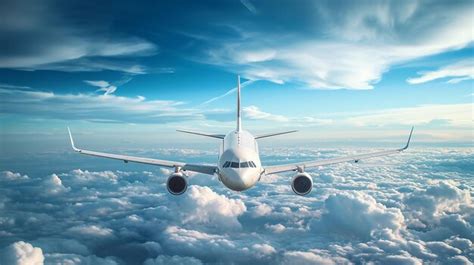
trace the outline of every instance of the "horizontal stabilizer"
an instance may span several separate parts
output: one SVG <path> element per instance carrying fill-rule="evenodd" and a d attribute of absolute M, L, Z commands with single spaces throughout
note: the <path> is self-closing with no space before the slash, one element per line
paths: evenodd
<path fill-rule="evenodd" d="M 297 132 L 297 130 L 293 130 L 291 131 L 287 131 L 283 132 L 273 133 L 265 134 L 256 136 L 255 139 L 259 139 L 269 137 L 276 136 L 280 135 L 287 134 L 295 132 Z"/>
<path fill-rule="evenodd" d="M 209 137 L 214 138 L 220 139 L 224 139 L 225 135 L 221 134 L 215 134 L 200 132 L 189 131 L 183 130 L 176 130 L 176 131 L 185 133 L 197 135 Z"/>

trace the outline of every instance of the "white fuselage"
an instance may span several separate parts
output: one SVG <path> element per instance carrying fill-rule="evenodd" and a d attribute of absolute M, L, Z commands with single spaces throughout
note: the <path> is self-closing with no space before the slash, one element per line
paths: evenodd
<path fill-rule="evenodd" d="M 263 171 L 259 156 L 258 145 L 254 137 L 249 132 L 242 130 L 240 131 L 236 130 L 228 133 L 225 137 L 221 146 L 218 164 L 218 171 L 219 179 L 223 182 L 226 187 L 236 191 L 242 191 L 250 188 L 258 182 Z"/>

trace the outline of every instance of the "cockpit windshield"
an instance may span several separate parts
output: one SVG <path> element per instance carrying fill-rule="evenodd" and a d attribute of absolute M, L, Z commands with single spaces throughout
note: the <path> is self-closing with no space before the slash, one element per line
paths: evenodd
<path fill-rule="evenodd" d="M 235 168 L 256 168 L 256 166 L 254 162 L 253 161 L 237 162 L 230 161 L 226 161 L 223 165 L 222 167 L 225 168 L 230 168 L 228 167 Z"/>

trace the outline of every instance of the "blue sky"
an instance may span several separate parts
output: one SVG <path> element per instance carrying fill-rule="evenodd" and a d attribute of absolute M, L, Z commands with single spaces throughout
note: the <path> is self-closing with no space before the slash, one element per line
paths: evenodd
<path fill-rule="evenodd" d="M 2 13 L 0 61 L 1 110 L 2 136 L 7 142 L 21 135 L 32 140 L 38 135 L 55 135 L 59 140 L 68 124 L 79 134 L 107 133 L 110 137 L 122 137 L 128 131 L 132 142 L 144 137 L 154 141 L 152 133 L 174 142 L 195 141 L 172 133 L 175 128 L 198 128 L 205 131 L 226 132 L 234 127 L 235 93 L 219 98 L 234 87 L 238 73 L 248 83 L 243 92 L 244 126 L 252 132 L 270 131 L 285 128 L 302 130 L 297 134 L 286 137 L 287 141 L 315 139 L 340 141 L 348 138 L 357 141 L 373 139 L 391 141 L 399 140 L 413 124 L 417 127 L 417 139 L 421 142 L 469 142 L 472 138 L 473 48 L 472 3 L 468 1 L 413 1 L 391 2 L 301 1 L 296 4 L 290 1 L 201 1 L 193 3 L 174 1 L 146 1 L 139 4 L 121 1 L 95 3 L 46 1 L 41 5 L 26 1 L 5 1 Z M 102 141 L 89 136 L 88 141 Z"/>

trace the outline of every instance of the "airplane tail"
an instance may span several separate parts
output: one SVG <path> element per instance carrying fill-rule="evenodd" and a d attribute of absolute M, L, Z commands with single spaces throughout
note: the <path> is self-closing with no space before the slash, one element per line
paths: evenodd
<path fill-rule="evenodd" d="M 237 116 L 236 125 L 236 129 L 237 133 L 242 131 L 241 110 L 241 92 L 240 75 L 238 75 L 237 78 L 237 108 L 236 112 Z M 219 134 L 203 132 L 184 130 L 179 129 L 175 131 L 191 134 L 208 137 L 220 139 L 224 139 L 226 135 L 222 134 Z M 258 135 L 254 139 L 259 139 L 271 137 L 286 134 L 297 132 L 297 130 L 290 130 L 292 131 L 287 131 L 271 133 L 264 134 Z"/>
<path fill-rule="evenodd" d="M 237 80 L 238 85 L 237 86 L 237 130 L 239 133 L 242 129 L 241 118 L 241 92 L 240 79 L 240 75 L 238 75 Z"/>

